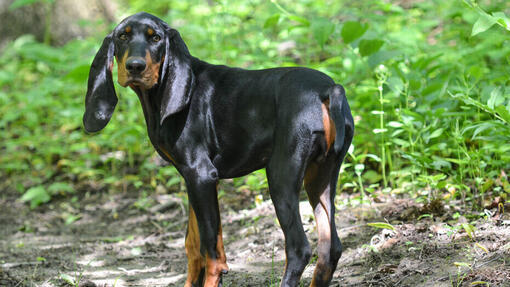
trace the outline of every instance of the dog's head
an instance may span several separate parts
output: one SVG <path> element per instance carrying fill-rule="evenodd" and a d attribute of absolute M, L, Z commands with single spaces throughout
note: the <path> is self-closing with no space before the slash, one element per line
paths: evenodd
<path fill-rule="evenodd" d="M 188 104 L 194 79 L 191 67 L 191 57 L 188 50 L 179 33 L 162 20 L 150 14 L 142 12 L 128 17 L 121 22 L 104 40 L 92 63 L 89 75 L 87 92 L 85 104 L 86 108 L 83 120 L 85 129 L 89 132 L 94 132 L 103 129 L 110 120 L 117 102 L 117 97 L 113 86 L 112 73 L 114 57 L 118 65 L 118 83 L 124 87 L 128 86 L 135 90 L 150 90 L 161 94 L 160 122 L 162 123 L 168 116 L 181 110 Z"/>

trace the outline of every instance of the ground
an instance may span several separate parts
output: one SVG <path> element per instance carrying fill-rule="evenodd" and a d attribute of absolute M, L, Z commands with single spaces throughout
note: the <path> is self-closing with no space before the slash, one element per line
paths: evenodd
<path fill-rule="evenodd" d="M 185 195 L 154 192 L 148 195 L 135 190 L 123 192 L 82 192 L 72 201 L 67 198 L 58 198 L 50 203 L 32 210 L 27 205 L 16 200 L 20 195 L 10 192 L 0 192 L 0 286 L 86 286 L 90 287 L 135 286 L 183 286 L 186 272 L 184 240 L 187 215 Z M 471 222 L 458 214 L 464 214 L 458 203 L 452 201 L 447 205 L 420 205 L 409 199 L 399 199 L 390 195 L 378 197 L 378 203 L 348 204 L 353 195 L 341 194 L 338 198 L 337 227 L 344 249 L 331 286 L 510 286 L 510 216 L 504 212 L 503 207 L 510 211 L 510 206 L 498 203 L 488 206 L 483 216 Z M 224 286 L 277 286 L 285 263 L 283 238 L 270 201 L 253 201 L 254 195 L 234 192 L 221 195 L 220 199 L 225 247 L 230 271 L 223 279 Z M 303 221 L 311 246 L 315 250 L 317 239 L 312 211 L 307 202 L 303 201 L 300 206 Z M 314 256 L 303 275 L 302 286 L 309 286 L 316 258 Z M 390 223 L 394 230 L 368 226 L 369 221 Z"/>

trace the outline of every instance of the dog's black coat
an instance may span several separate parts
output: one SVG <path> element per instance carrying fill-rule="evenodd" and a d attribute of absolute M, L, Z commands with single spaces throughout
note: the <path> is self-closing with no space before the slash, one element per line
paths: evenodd
<path fill-rule="evenodd" d="M 298 194 L 306 174 L 305 187 L 315 212 L 319 229 L 319 256 L 312 286 L 328 286 L 341 253 L 341 245 L 335 230 L 334 215 L 334 198 L 339 169 L 353 136 L 354 125 L 343 87 L 334 83 L 330 77 L 318 71 L 299 67 L 247 70 L 209 64 L 190 55 L 178 32 L 156 17 L 146 13 L 139 13 L 125 19 L 105 39 L 91 66 L 83 123 L 88 132 L 100 131 L 109 121 L 117 102 L 112 77 L 113 58 L 116 57 L 125 78 L 121 84 L 132 88 L 138 95 L 142 106 L 151 142 L 161 156 L 174 164 L 186 182 L 191 210 L 195 212 L 200 236 L 200 251 L 213 263 L 221 259 L 218 238 L 222 234 L 216 188 L 219 179 L 242 176 L 261 168 L 266 168 L 270 192 L 280 224 L 285 236 L 287 263 L 281 286 L 296 286 L 312 252 L 302 227 L 298 207 Z M 200 268 L 201 276 L 188 275 L 187 287 L 192 284 L 211 286 L 209 282 L 221 282 L 221 273 L 215 274 L 212 266 L 194 265 L 188 268 Z M 333 145 L 328 141 L 327 134 L 335 133 Z M 328 128 L 327 122 L 331 117 L 333 126 Z M 207 276 L 220 278 L 208 282 Z"/>

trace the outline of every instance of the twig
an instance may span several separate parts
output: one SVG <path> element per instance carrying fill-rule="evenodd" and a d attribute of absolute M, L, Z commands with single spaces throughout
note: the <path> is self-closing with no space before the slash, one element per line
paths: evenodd
<path fill-rule="evenodd" d="M 495 253 L 494 258 L 493 258 L 487 261 L 483 262 L 478 265 L 473 267 L 473 269 L 478 268 L 479 268 L 490 263 L 499 259 L 500 259 L 501 256 L 497 254 L 496 255 Z"/>

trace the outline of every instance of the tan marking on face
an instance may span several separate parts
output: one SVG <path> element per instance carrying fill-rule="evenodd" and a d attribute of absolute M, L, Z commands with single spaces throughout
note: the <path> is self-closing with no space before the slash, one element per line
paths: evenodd
<path fill-rule="evenodd" d="M 155 31 L 151 28 L 148 28 L 147 30 L 147 34 L 150 36 L 154 35 Z"/>
<path fill-rule="evenodd" d="M 188 230 L 186 236 L 185 244 L 185 248 L 188 260 L 188 270 L 187 279 L 185 283 L 185 287 L 191 287 L 193 283 L 197 283 L 201 271 L 206 265 L 205 257 L 202 256 L 200 252 L 200 238 L 197 219 L 196 220 L 196 215 L 192 207 L 190 205 L 189 209 L 189 213 Z"/>
<path fill-rule="evenodd" d="M 126 33 L 130 33 L 132 31 L 132 27 L 131 26 L 127 26 L 125 29 L 125 30 Z"/>
<path fill-rule="evenodd" d="M 120 85 L 124 87 L 128 86 L 128 81 L 130 86 L 137 86 L 144 89 L 149 89 L 153 87 L 158 82 L 159 78 L 159 70 L 162 62 L 153 62 L 152 58 L 150 55 L 149 51 L 146 51 L 145 59 L 146 63 L 146 67 L 144 71 L 136 78 L 137 82 L 129 82 L 134 79 L 129 75 L 129 73 L 126 68 L 126 61 L 128 57 L 128 52 L 127 50 L 120 60 L 116 55 L 118 66 L 118 81 Z M 171 157 L 166 153 L 164 154 L 167 154 L 171 160 Z"/>
<path fill-rule="evenodd" d="M 322 103 L 321 108 L 322 106 L 323 123 L 325 135 L 325 137 L 327 145 L 327 150 L 328 152 L 335 139 L 336 135 L 335 125 L 330 115 L 329 108 L 329 99 Z"/>
<path fill-rule="evenodd" d="M 126 87 L 128 84 L 128 73 L 126 69 L 126 65 L 125 65 L 128 54 L 128 51 L 126 51 L 120 60 L 117 55 L 116 58 L 118 65 L 118 82 L 121 86 Z"/>
<path fill-rule="evenodd" d="M 152 87 L 156 84 L 157 84 L 159 77 L 159 72 L 162 60 L 161 62 L 153 62 L 152 58 L 148 50 L 147 49 L 145 58 L 146 60 L 146 65 L 147 65 L 146 69 L 142 74 L 143 80 L 142 80 L 144 85 L 147 89 Z"/>

